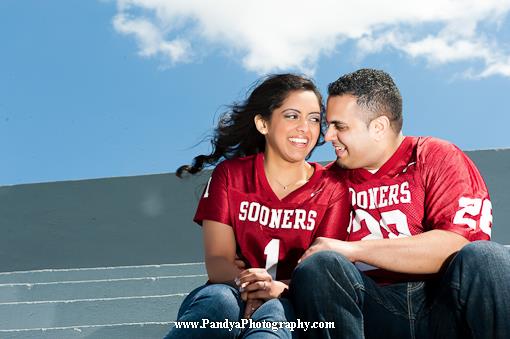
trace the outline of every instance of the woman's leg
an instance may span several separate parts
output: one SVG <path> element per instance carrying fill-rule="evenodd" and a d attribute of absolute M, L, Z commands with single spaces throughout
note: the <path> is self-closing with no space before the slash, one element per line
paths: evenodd
<path fill-rule="evenodd" d="M 165 339 L 184 338 L 235 338 L 240 334 L 240 329 L 232 328 L 212 328 L 213 323 L 239 322 L 243 304 L 237 289 L 225 284 L 209 284 L 198 288 L 191 292 L 183 302 L 179 311 L 177 320 L 178 324 L 172 328 Z M 188 327 L 186 328 L 181 325 L 185 322 Z"/>
<path fill-rule="evenodd" d="M 291 304 L 289 300 L 284 298 L 270 299 L 260 306 L 253 314 L 248 324 L 241 334 L 243 338 L 255 339 L 262 338 L 279 338 L 284 339 L 297 338 L 297 329 L 293 329 L 293 332 L 287 325 L 291 322 L 295 322 L 295 315 Z"/>

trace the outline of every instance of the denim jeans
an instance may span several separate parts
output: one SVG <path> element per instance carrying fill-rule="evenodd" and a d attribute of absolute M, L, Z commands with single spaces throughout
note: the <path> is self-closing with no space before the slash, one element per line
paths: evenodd
<path fill-rule="evenodd" d="M 335 252 L 326 251 L 317 253 L 304 261 L 295 269 L 290 286 L 291 300 L 294 305 L 297 318 L 306 321 L 335 321 L 335 329 L 311 329 L 302 333 L 302 338 L 499 338 L 510 338 L 510 249 L 490 241 L 477 241 L 467 245 L 455 255 L 440 278 L 436 280 L 403 283 L 381 286 L 356 269 L 354 265 L 341 255 Z"/>
<path fill-rule="evenodd" d="M 225 284 L 207 284 L 196 289 L 189 294 L 182 303 L 178 313 L 177 322 L 198 322 L 202 324 L 203 319 L 208 319 L 212 322 L 241 322 L 244 312 L 244 304 L 237 289 Z M 251 327 L 246 324 L 245 328 L 212 328 L 208 326 L 204 328 L 179 328 L 173 327 L 164 339 L 185 338 L 263 338 L 292 338 L 297 336 L 297 332 L 284 328 L 279 329 Z M 251 316 L 252 322 L 274 322 L 295 321 L 294 313 L 289 300 L 282 298 L 268 300 L 258 308 Z"/>

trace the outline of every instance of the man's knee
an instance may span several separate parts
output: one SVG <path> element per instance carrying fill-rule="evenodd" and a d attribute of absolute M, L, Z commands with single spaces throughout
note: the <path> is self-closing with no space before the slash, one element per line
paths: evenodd
<path fill-rule="evenodd" d="M 510 273 L 510 249 L 507 248 L 497 243 L 489 241 L 475 241 L 464 246 L 456 255 L 452 264 L 456 267 L 461 267 L 464 277 L 475 275 L 482 280 L 495 282 L 501 278 L 507 281 L 507 278 Z"/>
<path fill-rule="evenodd" d="M 508 264 L 510 257 L 510 250 L 497 243 L 489 241 L 475 241 L 464 246 L 459 252 L 456 257 L 457 260 L 461 260 L 465 265 L 473 265 L 478 269 L 489 266 L 493 264 L 498 264 L 503 263 Z"/>
<path fill-rule="evenodd" d="M 330 251 L 322 251 L 314 254 L 300 263 L 293 272 L 291 283 L 291 289 L 306 291 L 315 286 L 324 286 L 330 283 L 338 284 L 342 285 L 347 284 L 355 284 L 361 281 L 360 273 L 350 261 L 342 255 L 336 252 Z"/>

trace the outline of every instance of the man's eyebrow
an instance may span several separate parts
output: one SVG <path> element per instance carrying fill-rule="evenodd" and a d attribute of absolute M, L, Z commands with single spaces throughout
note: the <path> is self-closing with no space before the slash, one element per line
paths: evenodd
<path fill-rule="evenodd" d="M 337 120 L 333 120 L 329 121 L 328 119 L 327 123 L 329 124 L 340 125 L 348 125 L 345 122 Z"/>

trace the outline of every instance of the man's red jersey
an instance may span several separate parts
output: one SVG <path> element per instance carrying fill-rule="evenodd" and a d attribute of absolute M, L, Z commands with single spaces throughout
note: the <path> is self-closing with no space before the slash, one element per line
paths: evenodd
<path fill-rule="evenodd" d="M 315 238 L 320 236 L 341 239 L 346 239 L 350 208 L 346 187 L 333 172 L 327 171 L 319 164 L 311 163 L 315 170 L 308 182 L 282 199 L 278 198 L 271 188 L 265 175 L 263 152 L 252 156 L 224 161 L 215 168 L 198 206 L 194 221 L 201 224 L 203 220 L 210 220 L 229 225 L 233 228 L 237 244 L 237 252 L 253 267 L 266 268 L 273 277 L 279 280 L 289 279 L 299 259 Z"/>
<path fill-rule="evenodd" d="M 390 159 L 375 174 L 365 169 L 340 170 L 340 177 L 344 179 L 349 187 L 350 197 L 353 213 L 348 232 L 348 241 L 405 237 L 411 236 L 435 229 L 452 231 L 461 235 L 470 241 L 490 239 L 492 222 L 492 207 L 486 185 L 478 170 L 470 159 L 454 145 L 445 141 L 429 137 L 406 137 L 402 143 Z M 334 165 L 330 167 L 334 172 L 340 169 Z"/>

